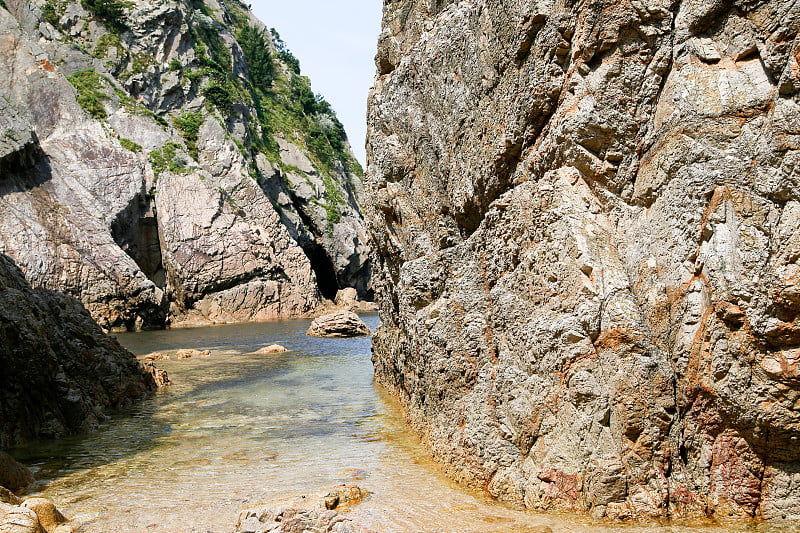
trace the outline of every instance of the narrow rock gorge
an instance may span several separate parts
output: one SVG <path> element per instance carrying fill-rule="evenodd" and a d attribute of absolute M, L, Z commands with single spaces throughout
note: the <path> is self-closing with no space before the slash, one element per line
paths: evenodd
<path fill-rule="evenodd" d="M 497 498 L 535 509 L 565 509 L 618 518 L 718 516 L 800 520 L 800 87 L 800 5 L 795 1 L 638 0 L 610 1 L 386 0 L 368 117 L 367 221 L 375 249 L 374 282 L 382 323 L 373 340 L 376 378 L 401 399 L 411 420 L 452 477 L 483 488 Z"/>
<path fill-rule="evenodd" d="M 371 298 L 369 249 L 360 204 L 362 169 L 351 153 L 344 129 L 326 100 L 313 92 L 297 61 L 276 31 L 265 28 L 239 0 L 81 0 L 0 1 L 0 68 L 6 75 L 0 81 L 0 249 L 18 265 L 31 285 L 77 296 L 105 330 L 266 319 L 302 315 L 315 309 L 323 298 L 333 299 L 340 288 L 354 287 L 362 300 Z"/>

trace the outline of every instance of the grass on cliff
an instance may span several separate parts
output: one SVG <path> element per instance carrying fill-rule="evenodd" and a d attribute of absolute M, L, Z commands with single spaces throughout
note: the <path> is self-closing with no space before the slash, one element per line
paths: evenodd
<path fill-rule="evenodd" d="M 177 152 L 182 147 L 177 143 L 170 142 L 166 144 L 161 148 L 150 152 L 149 156 L 149 160 L 153 169 L 156 181 L 162 172 L 169 171 L 176 174 L 184 174 L 189 172 L 185 158 L 180 156 Z"/>
<path fill-rule="evenodd" d="M 95 71 L 90 69 L 77 72 L 68 78 L 71 84 L 74 86 L 78 93 L 77 101 L 86 112 L 96 119 L 103 119 L 107 117 L 107 113 L 104 106 L 103 101 L 108 100 L 108 96 L 103 91 L 108 82 L 99 74 Z"/>
<path fill-rule="evenodd" d="M 196 160 L 198 159 L 198 152 L 197 143 L 199 131 L 204 121 L 204 115 L 200 112 L 186 112 L 173 118 L 173 124 L 180 132 L 186 144 L 189 155 Z"/>
<path fill-rule="evenodd" d="M 135 153 L 140 153 L 142 150 L 142 146 L 127 138 L 119 137 L 119 141 L 122 146 L 128 150 Z"/>
<path fill-rule="evenodd" d="M 121 54 L 125 50 L 121 42 L 119 34 L 113 33 L 106 33 L 98 41 L 93 52 L 93 57 L 100 59 L 104 58 L 107 54 L 110 48 L 115 48 Z"/>

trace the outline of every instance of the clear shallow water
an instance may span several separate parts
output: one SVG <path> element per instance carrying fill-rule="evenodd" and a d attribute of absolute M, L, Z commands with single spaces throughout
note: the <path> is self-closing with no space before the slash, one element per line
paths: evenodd
<path fill-rule="evenodd" d="M 310 320 L 296 320 L 118 335 L 119 341 L 138 356 L 155 351 L 170 353 L 182 348 L 210 349 L 213 356 L 156 362 L 169 372 L 173 384 L 121 414 L 90 435 L 54 442 L 34 443 L 13 453 L 17 458 L 37 469 L 38 494 L 53 499 L 62 511 L 89 532 L 232 532 L 240 510 L 263 505 L 272 506 L 318 499 L 339 483 L 354 483 L 374 493 L 348 514 L 376 531 L 525 531 L 536 525 L 548 525 L 555 531 L 616 531 L 620 525 L 594 523 L 578 517 L 535 514 L 513 510 L 447 482 L 407 428 L 395 402 L 373 384 L 369 338 L 321 339 L 304 336 Z M 708 527 L 650 525 L 624 527 L 636 531 L 713 531 Z M 291 350 L 283 354 L 264 355 L 250 353 L 275 342 Z M 376 315 L 363 317 L 373 331 L 379 323 Z"/>

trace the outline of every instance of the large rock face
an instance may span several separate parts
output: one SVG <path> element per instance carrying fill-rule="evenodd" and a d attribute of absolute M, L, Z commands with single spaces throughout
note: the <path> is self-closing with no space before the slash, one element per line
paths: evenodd
<path fill-rule="evenodd" d="M 791 1 L 615 1 L 573 2 L 472 0 L 428 2 L 401 0 L 384 3 L 384 27 L 376 59 L 378 74 L 369 105 L 368 221 L 378 258 L 375 281 L 383 322 L 373 341 L 376 377 L 400 397 L 413 421 L 454 477 L 482 486 L 498 498 L 541 509 L 564 508 L 612 516 L 705 515 L 800 519 L 800 111 L 800 13 Z"/>
<path fill-rule="evenodd" d="M 0 449 L 8 448 L 34 437 L 48 438 L 59 437 L 94 428 L 105 416 L 104 409 L 121 407 L 142 396 L 156 386 L 152 378 L 135 359 L 112 338 L 104 334 L 87 311 L 77 299 L 44 288 L 32 289 L 21 272 L 7 256 L 0 254 Z"/>
<path fill-rule="evenodd" d="M 158 0 L 90 2 L 60 0 L 7 0 L 0 9 L 0 68 L 7 73 L 0 81 L 0 250 L 12 257 L 32 284 L 78 296 L 103 327 L 131 329 L 189 320 L 219 322 L 297 316 L 316 308 L 322 295 L 332 300 L 339 288 L 356 287 L 363 298 L 370 295 L 367 240 L 359 204 L 361 170 L 350 151 L 344 131 L 328 103 L 315 97 L 294 58 L 276 33 L 272 34 L 239 2 Z"/>

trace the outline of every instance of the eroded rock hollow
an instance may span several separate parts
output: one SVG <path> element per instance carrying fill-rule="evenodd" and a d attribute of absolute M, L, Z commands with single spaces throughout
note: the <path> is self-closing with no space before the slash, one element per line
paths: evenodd
<path fill-rule="evenodd" d="M 648 0 L 575 2 L 470 0 L 429 2 L 385 1 L 375 83 L 369 102 L 368 227 L 376 248 L 375 282 L 382 323 L 373 343 L 376 377 L 402 400 L 411 419 L 453 477 L 484 487 L 497 498 L 539 509 L 563 508 L 616 517 L 718 515 L 800 520 L 800 210 L 800 9 L 791 1 Z"/>

